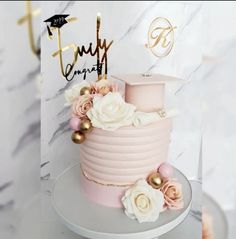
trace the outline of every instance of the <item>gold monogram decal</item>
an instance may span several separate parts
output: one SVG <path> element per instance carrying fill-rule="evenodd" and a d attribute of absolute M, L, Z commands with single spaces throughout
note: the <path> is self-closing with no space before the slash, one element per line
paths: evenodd
<path fill-rule="evenodd" d="M 164 57 L 168 55 L 172 49 L 174 44 L 174 31 L 177 27 L 176 26 L 172 26 L 169 20 L 165 18 L 159 17 L 155 19 L 154 19 L 150 25 L 148 32 L 148 42 L 145 46 L 150 49 L 153 54 L 159 58 Z"/>

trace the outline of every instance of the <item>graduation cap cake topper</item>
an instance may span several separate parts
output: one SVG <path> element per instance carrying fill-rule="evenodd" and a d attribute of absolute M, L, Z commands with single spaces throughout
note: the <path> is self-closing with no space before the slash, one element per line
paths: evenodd
<path fill-rule="evenodd" d="M 73 80 L 76 75 L 83 75 L 83 79 L 85 80 L 88 73 L 97 72 L 97 80 L 103 79 L 107 79 L 108 58 L 107 55 L 109 49 L 113 42 L 114 41 L 107 43 L 106 39 L 101 40 L 100 36 L 101 18 L 101 14 L 97 12 L 96 31 L 96 44 L 93 48 L 93 43 L 92 45 L 91 41 L 87 47 L 85 45 L 79 46 L 74 44 L 70 44 L 62 48 L 61 33 L 60 28 L 61 30 L 62 26 L 69 22 L 76 20 L 76 18 L 68 18 L 70 14 L 57 14 L 49 18 L 44 21 L 47 25 L 47 29 L 49 38 L 52 39 L 52 30 L 57 29 L 58 48 L 59 49 L 52 54 L 53 57 L 59 56 L 59 60 L 62 76 L 68 81 Z M 89 55 L 93 57 L 96 56 L 96 63 L 90 68 L 86 68 L 82 69 L 74 70 L 75 65 L 77 62 L 79 57 L 83 57 L 85 55 Z M 73 51 L 73 62 L 64 65 L 63 58 L 63 52 L 68 50 Z M 104 75 L 103 72 L 103 64 L 104 66 Z"/>
<path fill-rule="evenodd" d="M 49 37 L 51 37 L 53 35 L 50 29 L 50 27 L 56 28 L 60 28 L 65 24 L 69 22 L 65 19 L 70 15 L 68 14 L 57 14 L 53 16 L 44 21 L 47 25 L 47 29 Z M 48 26 L 48 23 L 50 23 L 50 26 Z"/>

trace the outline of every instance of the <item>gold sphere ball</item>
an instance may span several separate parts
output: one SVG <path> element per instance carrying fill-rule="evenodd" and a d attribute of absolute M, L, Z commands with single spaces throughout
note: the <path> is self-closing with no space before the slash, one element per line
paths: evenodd
<path fill-rule="evenodd" d="M 92 129 L 92 125 L 90 121 L 88 120 L 83 121 L 80 125 L 80 131 L 83 133 L 87 133 L 91 131 Z"/>
<path fill-rule="evenodd" d="M 74 133 L 73 131 L 71 138 L 74 143 L 79 144 L 83 143 L 85 139 L 85 135 L 83 133 L 79 131 L 75 131 Z"/>
<path fill-rule="evenodd" d="M 81 97 L 82 95 L 91 94 L 91 88 L 86 86 L 82 88 L 81 87 L 80 93 Z"/>
<path fill-rule="evenodd" d="M 149 175 L 147 180 L 150 185 L 155 189 L 160 189 L 163 183 L 163 180 L 160 174 L 156 172 L 154 172 Z"/>

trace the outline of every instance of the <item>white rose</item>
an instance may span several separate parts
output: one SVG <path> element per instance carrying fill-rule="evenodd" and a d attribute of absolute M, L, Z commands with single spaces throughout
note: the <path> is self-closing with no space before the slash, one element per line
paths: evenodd
<path fill-rule="evenodd" d="M 66 90 L 65 91 L 64 96 L 65 94 L 65 98 L 67 102 L 65 105 L 67 106 L 72 105 L 74 101 L 78 99 L 80 95 L 80 91 L 83 87 L 88 86 L 90 86 L 90 83 L 87 81 L 82 81 L 81 83 L 73 85 L 70 89 Z"/>
<path fill-rule="evenodd" d="M 113 93 L 109 92 L 108 94 L 102 97 L 96 96 L 94 98 L 93 102 L 93 106 L 87 113 L 88 118 L 90 119 L 93 126 L 99 128 L 112 131 L 118 129 L 119 127 L 131 125 L 133 120 L 135 108 L 136 107 L 132 105 L 125 102 L 121 95 L 117 92 Z"/>
<path fill-rule="evenodd" d="M 124 206 L 126 215 L 130 218 L 133 219 L 137 219 L 139 223 L 146 222 L 154 222 L 158 219 L 160 212 L 162 212 L 163 211 L 164 199 L 163 193 L 159 190 L 153 188 L 146 182 L 147 181 L 143 179 L 138 181 L 137 182 L 137 183 L 126 191 L 125 194 L 122 199 L 122 202 Z"/>

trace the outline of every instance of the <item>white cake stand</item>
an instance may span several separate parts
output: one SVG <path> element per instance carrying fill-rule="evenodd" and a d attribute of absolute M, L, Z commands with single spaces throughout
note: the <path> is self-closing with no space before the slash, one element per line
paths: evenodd
<path fill-rule="evenodd" d="M 188 214 L 190 210 L 192 198 L 192 191 L 188 180 L 181 172 L 174 168 L 174 177 L 183 185 L 184 203 L 184 209 L 177 211 L 173 211 L 167 210 L 161 214 L 158 220 L 153 223 L 145 223 L 139 224 L 137 221 L 129 219 L 124 213 L 122 209 L 110 208 L 99 205 L 89 201 L 83 193 L 80 186 L 80 165 L 77 164 L 60 175 L 55 182 L 52 192 L 52 204 L 55 210 L 62 222 L 64 224 L 72 231 L 84 237 L 92 239 L 153 239 L 168 232 L 180 224 Z"/>

